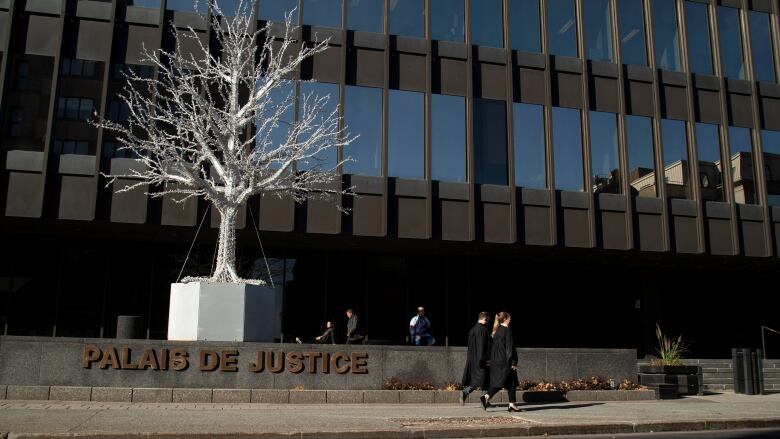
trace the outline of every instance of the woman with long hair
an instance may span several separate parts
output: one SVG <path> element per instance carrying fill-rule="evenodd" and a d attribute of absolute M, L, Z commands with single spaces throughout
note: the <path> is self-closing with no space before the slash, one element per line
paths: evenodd
<path fill-rule="evenodd" d="M 500 312 L 495 317 L 492 334 L 492 343 L 490 359 L 490 387 L 487 394 L 483 395 L 480 399 L 483 409 L 486 410 L 490 405 L 489 400 L 503 388 L 507 390 L 509 402 L 508 411 L 513 412 L 522 411 L 516 405 L 516 389 L 518 385 L 517 372 L 518 357 L 513 342 L 513 336 L 509 327 L 511 320 L 511 315 L 507 312 Z"/>

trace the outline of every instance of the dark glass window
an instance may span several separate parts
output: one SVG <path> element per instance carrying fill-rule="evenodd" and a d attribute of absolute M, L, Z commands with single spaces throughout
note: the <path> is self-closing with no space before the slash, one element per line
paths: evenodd
<path fill-rule="evenodd" d="M 448 41 L 463 42 L 465 38 L 464 0 L 430 0 L 431 14 L 431 39 Z"/>
<path fill-rule="evenodd" d="M 769 14 L 763 12 L 753 11 L 749 11 L 749 23 L 751 39 L 751 50 L 755 80 L 766 82 L 776 82 L 775 76 L 773 48 L 769 19 Z"/>
<path fill-rule="evenodd" d="M 754 166 L 752 156 L 752 147 L 751 132 L 749 128 L 729 126 L 728 132 L 730 147 L 730 155 L 733 184 L 734 197 L 735 203 L 744 204 L 758 204 L 758 200 L 756 191 L 754 173 Z"/>
<path fill-rule="evenodd" d="M 125 80 L 127 76 L 134 75 L 140 78 L 147 79 L 153 78 L 154 74 L 154 67 L 150 66 L 126 64 L 112 64 L 112 79 L 117 80 Z"/>
<path fill-rule="evenodd" d="M 619 165 L 617 127 L 617 115 L 613 113 L 589 111 L 590 135 L 592 186 L 594 193 L 622 193 Z"/>
<path fill-rule="evenodd" d="M 425 25 L 424 4 L 422 0 L 389 0 L 389 20 L 390 34 L 423 38 L 425 35 Z"/>
<path fill-rule="evenodd" d="M 549 52 L 553 55 L 558 55 L 574 57 L 578 57 L 577 42 L 577 29 L 574 2 L 573 0 L 548 0 L 547 4 L 548 36 Z"/>
<path fill-rule="evenodd" d="M 275 150 L 286 143 L 288 139 L 291 127 L 295 119 L 294 107 L 295 99 L 295 87 L 293 83 L 289 82 L 271 90 L 269 94 L 270 101 L 267 106 L 264 114 L 258 115 L 256 121 L 256 125 L 276 116 L 277 111 L 281 111 L 276 126 L 267 126 L 264 128 L 265 134 L 260 137 L 256 138 L 256 143 L 267 151 L 271 151 Z M 302 91 L 307 92 L 317 91 L 311 85 L 312 83 L 303 83 Z M 329 98 L 329 105 L 331 100 L 337 99 L 338 95 L 338 90 L 330 90 L 331 92 L 335 91 L 336 95 Z"/>
<path fill-rule="evenodd" d="M 92 113 L 94 109 L 94 101 L 88 98 L 68 97 L 59 97 L 58 102 L 57 119 L 77 120 L 84 121 L 92 117 Z"/>
<path fill-rule="evenodd" d="M 425 179 L 424 120 L 424 93 L 398 90 L 390 90 L 388 100 L 388 176 L 393 177 L 412 178 Z"/>
<path fill-rule="evenodd" d="M 553 155 L 555 179 L 555 189 L 571 191 L 584 191 L 584 185 L 580 110 L 570 108 L 552 107 Z"/>
<path fill-rule="evenodd" d="M 441 181 L 466 182 L 466 138 L 465 127 L 466 123 L 465 108 L 465 97 L 433 94 L 431 98 L 431 165 L 432 179 Z"/>
<path fill-rule="evenodd" d="M 303 82 L 300 84 L 299 109 L 299 118 L 304 119 L 308 116 L 303 112 L 308 111 L 309 106 L 303 103 L 308 98 L 309 105 L 314 105 L 314 99 L 318 98 L 328 97 L 326 102 L 324 101 L 320 102 L 321 108 L 317 120 L 322 121 L 338 110 L 339 101 L 339 85 L 335 84 L 320 82 Z M 336 148 L 328 148 L 309 161 L 298 165 L 300 168 L 310 168 L 315 166 L 319 166 L 321 170 L 328 171 L 334 170 L 338 162 Z M 319 122 L 315 122 L 316 125 L 322 125 Z"/>
<path fill-rule="evenodd" d="M 780 206 L 780 131 L 762 130 L 762 144 L 764 153 L 765 177 L 767 186 L 768 202 L 769 206 Z"/>
<path fill-rule="evenodd" d="M 625 117 L 626 127 L 626 144 L 629 181 L 631 186 L 632 194 L 640 196 L 656 197 L 656 185 L 652 120 L 648 117 L 628 115 Z"/>
<path fill-rule="evenodd" d="M 731 78 L 746 79 L 744 59 L 742 48 L 742 35 L 739 14 L 740 9 L 722 6 L 718 6 L 718 24 L 722 71 L 723 76 Z"/>
<path fill-rule="evenodd" d="M 667 196 L 670 198 L 692 198 L 688 173 L 688 163 L 686 128 L 684 121 L 666 119 L 662 119 L 661 131 L 662 135 L 662 144 L 664 155 L 664 179 L 667 190 Z"/>
<path fill-rule="evenodd" d="M 655 45 L 655 55 L 657 67 L 661 69 L 680 71 L 681 67 L 679 48 L 679 33 L 677 22 L 677 14 L 675 6 L 675 0 L 651 0 L 652 11 L 653 15 L 653 30 Z"/>
<path fill-rule="evenodd" d="M 583 9 L 585 25 L 585 48 L 588 59 L 610 61 L 614 61 L 613 52 L 611 15 L 610 0 L 588 0 L 583 3 Z"/>
<path fill-rule="evenodd" d="M 345 150 L 345 155 L 353 159 L 345 164 L 345 173 L 375 176 L 380 176 L 382 171 L 380 149 L 382 137 L 382 89 L 377 88 L 353 86 L 345 86 L 344 115 L 346 130 L 351 136 L 358 136 Z"/>
<path fill-rule="evenodd" d="M 305 24 L 333 28 L 341 28 L 341 0 L 304 0 L 303 13 L 303 23 Z"/>
<path fill-rule="evenodd" d="M 194 0 L 166 0 L 166 10 L 189 12 L 195 12 L 206 13 L 208 8 L 208 2 L 204 0 L 199 1 L 197 5 L 197 10 Z M 219 4 L 222 5 L 221 1 Z"/>
<path fill-rule="evenodd" d="M 55 139 L 52 143 L 51 154 L 68 154 L 89 155 L 89 142 L 86 141 Z"/>
<path fill-rule="evenodd" d="M 504 101 L 474 98 L 474 161 L 475 183 L 483 184 L 508 185 L 507 155 L 506 116 L 506 105 Z"/>
<path fill-rule="evenodd" d="M 643 65 L 647 65 L 647 53 L 645 37 L 645 25 L 642 0 L 619 0 L 618 6 L 619 18 L 619 33 L 622 62 L 626 64 Z"/>
<path fill-rule="evenodd" d="M 540 7 L 540 0 L 511 0 L 510 9 L 510 21 L 511 29 L 512 49 L 529 52 L 541 52 Z"/>
<path fill-rule="evenodd" d="M 112 100 L 109 104 L 107 115 L 108 119 L 113 121 L 120 122 L 127 121 L 129 117 L 129 108 L 125 102 L 117 100 Z"/>
<path fill-rule="evenodd" d="M 382 33 L 384 28 L 384 0 L 347 0 L 347 21 L 349 29 L 369 32 Z"/>
<path fill-rule="evenodd" d="M 546 174 L 544 126 L 544 113 L 543 106 L 531 104 L 513 103 L 514 141 L 515 180 L 516 186 L 543 189 L 547 188 Z"/>
<path fill-rule="evenodd" d="M 22 132 L 22 128 L 24 123 L 24 112 L 22 108 L 15 107 L 10 110 L 10 114 L 9 133 L 10 137 L 20 137 Z"/>
<path fill-rule="evenodd" d="M 471 2 L 472 38 L 472 44 L 476 45 L 496 47 L 504 47 L 503 40 L 503 17 L 502 0 L 480 0 Z"/>
<path fill-rule="evenodd" d="M 291 23 L 296 25 L 298 22 L 298 0 L 259 0 L 258 13 L 260 19 L 281 23 L 285 22 L 285 15 L 292 12 Z"/>
<path fill-rule="evenodd" d="M 723 201 L 724 198 L 722 180 L 722 164 L 720 156 L 720 147 L 719 126 L 714 124 L 696 123 L 696 138 L 698 161 L 698 168 L 699 182 L 701 190 L 701 198 L 706 201 Z"/>
<path fill-rule="evenodd" d="M 78 59 L 65 58 L 62 62 L 62 66 L 60 74 L 63 76 L 74 77 L 95 77 L 96 62 Z"/>
<path fill-rule="evenodd" d="M 687 41 L 689 61 L 689 69 L 694 73 L 713 75 L 713 70 L 712 53 L 711 49 L 708 5 L 692 1 L 685 1 L 685 16 L 687 32 Z"/>

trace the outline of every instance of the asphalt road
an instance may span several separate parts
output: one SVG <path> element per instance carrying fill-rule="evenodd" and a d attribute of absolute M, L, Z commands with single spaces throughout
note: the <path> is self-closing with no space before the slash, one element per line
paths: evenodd
<path fill-rule="evenodd" d="M 545 439 L 674 439 L 678 438 L 685 439 L 775 439 L 780 438 L 780 429 L 752 429 L 748 430 L 710 431 L 686 432 L 673 432 L 638 434 L 606 435 L 587 435 L 565 436 L 546 436 Z M 512 439 L 521 439 L 519 438 L 509 438 Z"/>

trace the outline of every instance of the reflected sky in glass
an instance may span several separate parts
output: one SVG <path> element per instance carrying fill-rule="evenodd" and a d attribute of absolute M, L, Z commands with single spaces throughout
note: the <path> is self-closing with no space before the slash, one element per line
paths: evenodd
<path fill-rule="evenodd" d="M 424 5 L 423 0 L 389 0 L 389 18 L 390 34 L 423 38 L 425 36 L 424 29 L 425 24 Z"/>
<path fill-rule="evenodd" d="M 333 28 L 341 28 L 341 0 L 304 0 L 303 17 L 303 23 L 305 24 Z"/>
<path fill-rule="evenodd" d="M 515 182 L 516 186 L 522 187 L 547 189 L 546 174 L 543 105 L 513 103 L 514 140 Z"/>
<path fill-rule="evenodd" d="M 348 29 L 355 30 L 379 33 L 383 33 L 384 21 L 384 0 L 345 0 L 347 4 L 347 13 Z"/>
<path fill-rule="evenodd" d="M 665 166 L 669 166 L 679 161 L 687 161 L 687 144 L 685 126 L 685 122 L 679 120 L 661 119 L 662 141 Z"/>
<path fill-rule="evenodd" d="M 653 131 L 651 118 L 642 116 L 626 115 L 625 120 L 626 125 L 627 153 L 628 171 L 630 183 L 634 191 L 640 196 L 645 196 L 656 197 L 655 167 L 653 150 Z"/>
<path fill-rule="evenodd" d="M 382 121 L 382 90 L 378 88 L 351 86 L 346 86 L 345 92 L 344 115 L 347 130 L 351 136 L 359 136 L 345 149 L 345 156 L 351 157 L 352 161 L 345 163 L 345 173 L 374 176 L 381 176 L 381 158 L 380 153 Z"/>
<path fill-rule="evenodd" d="M 298 20 L 298 0 L 259 0 L 258 13 L 260 19 L 281 23 L 285 22 L 285 14 L 295 10 L 295 11 L 292 15 L 292 24 L 297 24 Z"/>
<path fill-rule="evenodd" d="M 540 0 L 511 0 L 510 9 L 511 34 L 512 42 L 512 49 L 529 52 L 541 52 L 540 32 Z"/>
<path fill-rule="evenodd" d="M 466 176 L 465 97 L 434 94 L 431 97 L 431 164 L 433 180 L 456 182 L 466 182 Z"/>
<path fill-rule="evenodd" d="M 472 38 L 472 44 L 475 45 L 495 47 L 504 47 L 503 40 L 503 11 L 502 0 L 480 0 L 471 2 Z"/>
<path fill-rule="evenodd" d="M 322 109 L 319 118 L 323 119 L 329 116 L 333 112 L 337 110 L 339 102 L 339 88 L 338 84 L 323 83 L 317 82 L 302 82 L 300 85 L 300 96 L 301 104 L 299 105 L 301 118 L 305 117 L 303 105 L 302 101 L 304 96 L 312 95 L 313 96 L 329 96 L 328 102 Z M 335 168 L 337 161 L 337 152 L 336 148 L 329 148 L 319 155 L 315 160 L 303 165 L 303 167 L 309 167 L 319 163 L 322 170 L 331 170 Z M 315 101 L 308 101 L 312 103 Z"/>
<path fill-rule="evenodd" d="M 643 65 L 647 65 L 647 54 L 645 36 L 645 29 L 642 0 L 619 0 L 619 33 L 621 52 L 621 59 L 624 64 Z"/>
<path fill-rule="evenodd" d="M 651 0 L 653 24 L 653 32 L 655 40 L 655 53 L 657 68 L 676 71 L 681 71 L 681 66 L 679 50 L 679 39 L 677 21 L 677 15 L 675 7 L 675 0 Z"/>
<path fill-rule="evenodd" d="M 571 108 L 552 107 L 553 153 L 555 180 L 555 190 L 583 191 L 584 187 L 581 127 L 580 110 Z"/>
<path fill-rule="evenodd" d="M 464 0 L 430 0 L 431 14 L 431 39 L 436 40 L 463 42 L 465 38 Z"/>
<path fill-rule="evenodd" d="M 294 121 L 294 105 L 290 105 L 280 117 L 277 127 L 271 129 L 267 140 L 272 144 L 265 147 L 267 151 L 275 150 L 286 142 L 289 135 L 291 125 Z M 286 99 L 290 96 L 294 104 L 294 83 L 289 82 L 279 87 L 272 89 L 269 95 L 271 100 L 267 107 L 267 111 L 261 117 L 264 121 L 273 116 L 277 108 L 283 105 Z M 256 142 L 263 142 L 265 139 L 256 139 Z M 265 127 L 267 133 L 269 128 Z"/>
<path fill-rule="evenodd" d="M 610 0 L 588 0 L 583 3 L 583 11 L 585 23 L 585 49 L 587 54 L 587 58 L 593 60 L 614 61 L 613 52 Z"/>
<path fill-rule="evenodd" d="M 755 80 L 766 82 L 775 82 L 774 58 L 772 42 L 770 33 L 769 16 L 766 12 L 748 11 L 749 23 L 751 38 L 751 50 Z"/>
<path fill-rule="evenodd" d="M 548 0 L 547 4 L 548 24 L 548 41 L 550 54 L 574 57 L 578 57 L 577 44 L 577 31 L 574 4 L 573 0 Z"/>
<path fill-rule="evenodd" d="M 708 5 L 701 3 L 690 1 L 685 1 L 685 16 L 688 41 L 687 39 L 689 62 L 689 69 L 694 73 L 712 75 L 713 71 L 712 54 L 710 40 Z"/>
<path fill-rule="evenodd" d="M 388 176 L 417 179 L 425 179 L 424 158 L 425 154 L 424 147 L 424 93 L 398 90 L 389 90 L 388 115 Z"/>
<path fill-rule="evenodd" d="M 621 193 L 622 189 L 620 185 L 617 131 L 617 115 L 613 113 L 590 111 L 589 115 L 590 131 L 591 163 L 592 183 L 595 192 Z"/>
<path fill-rule="evenodd" d="M 195 3 L 193 0 L 166 0 L 166 10 L 188 12 L 196 12 Z M 203 13 L 207 12 L 208 6 L 207 0 L 199 0 L 197 11 Z M 159 0 L 155 1 L 159 6 Z M 221 1 L 218 3 L 221 5 Z"/>
<path fill-rule="evenodd" d="M 504 101 L 474 98 L 474 161 L 475 183 L 482 184 L 508 185 L 506 121 L 506 105 Z"/>
<path fill-rule="evenodd" d="M 722 6 L 717 6 L 718 16 L 719 40 L 723 75 L 728 78 L 745 79 L 745 70 L 744 59 L 742 49 L 742 38 L 741 29 L 739 21 L 739 9 Z"/>

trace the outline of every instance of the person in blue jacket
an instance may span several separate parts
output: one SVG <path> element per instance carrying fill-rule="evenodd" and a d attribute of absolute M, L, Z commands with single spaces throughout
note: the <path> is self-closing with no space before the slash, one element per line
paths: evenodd
<path fill-rule="evenodd" d="M 418 314 L 411 319 L 409 326 L 409 330 L 413 341 L 416 346 L 429 346 L 435 344 L 435 338 L 430 334 L 431 322 L 425 315 L 425 311 L 422 306 L 417 308 Z"/>

